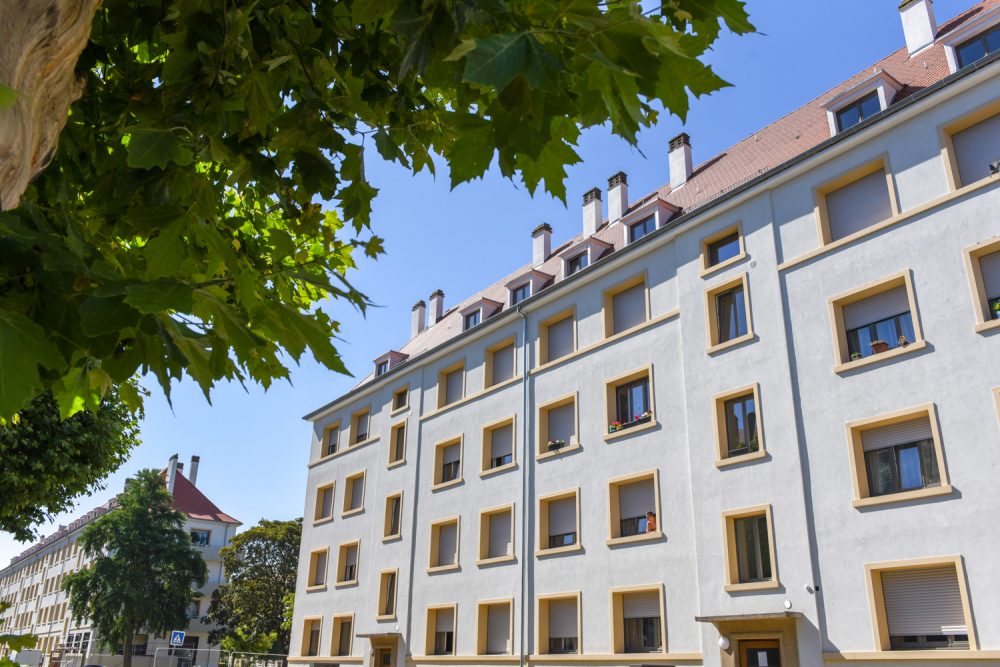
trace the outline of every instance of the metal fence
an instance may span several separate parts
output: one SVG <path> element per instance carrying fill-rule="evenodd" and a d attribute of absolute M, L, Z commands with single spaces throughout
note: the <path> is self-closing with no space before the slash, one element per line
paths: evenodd
<path fill-rule="evenodd" d="M 218 648 L 202 649 L 195 649 L 159 647 L 155 650 L 148 667 L 281 667 L 287 664 L 287 656 L 278 654 L 272 654 L 224 651 Z M 136 662 L 134 657 L 132 667 L 147 667 Z M 104 667 L 120 667 L 120 663 L 116 665 L 100 663 Z"/>

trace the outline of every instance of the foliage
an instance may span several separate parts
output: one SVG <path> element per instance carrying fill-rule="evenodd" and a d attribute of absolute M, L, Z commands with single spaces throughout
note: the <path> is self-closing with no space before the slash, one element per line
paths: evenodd
<path fill-rule="evenodd" d="M 0 648 L 6 647 L 12 654 L 25 649 L 30 649 L 35 647 L 37 643 L 37 637 L 30 634 L 12 635 L 4 634 L 0 634 Z M 0 657 L 0 667 L 18 667 L 17 663 L 13 662 L 10 658 Z M 8 609 L 12 606 L 9 602 L 0 602 L 0 617 Z"/>
<path fill-rule="evenodd" d="M 8 424 L 0 426 L 0 486 L 4 491 L 0 496 L 0 530 L 12 533 L 17 540 L 26 541 L 35 537 L 34 526 L 72 507 L 74 498 L 104 488 L 102 480 L 124 463 L 130 453 L 139 443 L 138 419 L 118 398 L 118 389 L 112 388 L 96 409 L 79 412 L 65 420 L 61 419 L 58 406 L 50 393 L 40 394 Z"/>
<path fill-rule="evenodd" d="M 208 570 L 201 555 L 192 545 L 190 535 L 183 529 L 185 517 L 171 508 L 172 499 L 159 472 L 148 468 L 127 481 L 125 491 L 117 497 L 118 507 L 84 527 L 80 540 L 86 556 L 93 558 L 90 567 L 67 575 L 62 588 L 70 594 L 70 610 L 75 621 L 90 618 L 96 634 L 105 645 L 124 647 L 124 667 L 130 667 L 133 637 L 139 631 L 161 634 L 188 626 L 188 606 L 200 594 L 191 587 L 205 585 Z"/>
<path fill-rule="evenodd" d="M 235 536 L 230 544 L 220 551 L 228 581 L 218 587 L 213 594 L 206 620 L 219 628 L 210 633 L 209 640 L 211 644 L 221 643 L 227 649 L 227 640 L 232 646 L 268 646 L 263 650 L 244 648 L 228 648 L 228 650 L 248 650 L 287 654 L 289 649 L 290 629 L 281 625 L 285 615 L 284 597 L 294 592 L 296 582 L 302 519 L 288 521 L 261 520 L 257 525 Z"/>
<path fill-rule="evenodd" d="M 565 166 L 579 162 L 576 146 L 583 128 L 605 125 L 632 144 L 641 128 L 657 122 L 659 106 L 683 118 L 690 94 L 707 94 L 727 84 L 700 60 L 725 25 L 739 34 L 753 30 L 741 0 L 667 0 L 645 14 L 637 2 L 594 0 L 520 2 L 455 0 L 341 1 L 105 0 L 77 68 L 87 75 L 86 93 L 73 106 L 56 155 L 13 212 L 0 214 L 0 404 L 0 417 L 12 414 L 39 390 L 52 390 L 65 414 L 95 404 L 110 385 L 151 372 L 166 390 L 186 373 L 207 395 L 218 380 L 255 381 L 267 387 L 308 351 L 334 371 L 347 372 L 331 339 L 340 326 L 318 303 L 332 297 L 364 309 L 368 300 L 347 282 L 357 249 L 374 258 L 383 244 L 371 231 L 371 208 L 377 190 L 364 176 L 367 151 L 414 171 L 436 171 L 435 155 L 447 161 L 452 186 L 480 177 L 495 162 L 504 176 L 565 199 Z M 136 406 L 142 397 L 122 392 L 123 399 Z"/>

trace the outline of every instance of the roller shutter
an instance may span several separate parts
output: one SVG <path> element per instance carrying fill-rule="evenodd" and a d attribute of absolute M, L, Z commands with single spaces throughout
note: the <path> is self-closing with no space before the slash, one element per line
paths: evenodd
<path fill-rule="evenodd" d="M 578 634 L 577 609 L 577 602 L 574 598 L 569 600 L 553 600 L 549 602 L 549 638 L 576 638 Z"/>
<path fill-rule="evenodd" d="M 492 377 L 491 384 L 496 384 L 511 379 L 514 375 L 514 345 L 509 345 L 493 352 Z"/>
<path fill-rule="evenodd" d="M 966 634 L 967 629 L 955 567 L 948 567 L 882 573 L 883 596 L 890 636 L 915 635 Z"/>
<path fill-rule="evenodd" d="M 613 333 L 618 333 L 624 331 L 640 324 L 646 320 L 646 307 L 645 284 L 641 283 L 612 296 L 613 322 Z"/>
<path fill-rule="evenodd" d="M 573 497 L 548 502 L 548 508 L 549 514 L 548 518 L 549 532 L 550 535 L 558 535 L 576 532 L 576 499 Z"/>
<path fill-rule="evenodd" d="M 861 436 L 863 450 L 867 452 L 888 447 L 932 439 L 933 436 L 929 416 L 924 416 L 908 421 L 890 425 L 877 427 L 862 431 Z"/>
<path fill-rule="evenodd" d="M 849 330 L 870 324 L 893 316 L 902 314 L 910 311 L 908 295 L 905 285 L 900 285 L 843 307 L 844 327 Z"/>
<path fill-rule="evenodd" d="M 447 374 L 445 378 L 445 405 L 450 404 L 461 399 L 463 395 L 464 368 L 458 369 Z"/>
<path fill-rule="evenodd" d="M 845 237 L 891 217 L 892 213 L 886 175 L 882 169 L 857 180 L 826 195 L 826 206 L 831 242 Z"/>
<path fill-rule="evenodd" d="M 511 514 L 508 512 L 503 512 L 489 516 L 489 541 L 487 558 L 491 558 L 512 555 L 511 540 Z"/>
<path fill-rule="evenodd" d="M 510 423 L 506 425 L 498 428 L 491 431 L 491 458 L 496 458 L 512 454 L 513 436 L 513 427 Z"/>
<path fill-rule="evenodd" d="M 568 446 L 575 438 L 576 433 L 575 418 L 575 403 L 571 403 L 548 410 L 548 436 L 549 440 L 563 440 Z M 548 443 L 542 443 L 544 447 Z"/>
<path fill-rule="evenodd" d="M 442 462 L 445 464 L 457 462 L 461 460 L 461 447 L 458 443 L 444 447 L 442 454 Z"/>
<path fill-rule="evenodd" d="M 660 617 L 659 592 L 655 591 L 646 591 L 623 594 L 623 614 L 624 618 L 641 618 Z"/>
<path fill-rule="evenodd" d="M 1000 159 L 1000 114 L 997 114 L 966 129 L 953 135 L 952 140 L 959 172 L 960 185 L 967 185 L 990 175 L 990 163 Z"/>
<path fill-rule="evenodd" d="M 574 349 L 573 331 L 574 327 L 574 321 L 573 317 L 568 317 L 553 324 L 548 327 L 548 340 L 547 361 L 551 361 L 572 353 Z"/>
<path fill-rule="evenodd" d="M 450 608 L 446 609 L 437 609 L 435 613 L 435 632 L 454 632 L 454 610 Z"/>
<path fill-rule="evenodd" d="M 987 298 L 990 299 L 1000 297 L 1000 251 L 999 251 L 980 257 L 980 269 Z"/>
<path fill-rule="evenodd" d="M 487 605 L 487 638 L 486 653 L 492 655 L 511 654 L 510 619 L 510 607 L 505 604 Z"/>
<path fill-rule="evenodd" d="M 321 552 L 316 555 L 314 576 L 312 584 L 315 585 L 325 585 L 326 581 L 327 567 L 327 552 Z"/>
<path fill-rule="evenodd" d="M 350 510 L 358 509 L 362 507 L 364 495 L 364 476 L 352 480 L 350 492 Z"/>
<path fill-rule="evenodd" d="M 619 513 L 621 519 L 645 516 L 646 512 L 655 512 L 655 491 L 653 478 L 647 479 L 619 486 Z"/>
<path fill-rule="evenodd" d="M 438 534 L 438 562 L 435 564 L 439 566 L 446 565 L 452 565 L 456 563 L 457 531 L 457 524 L 451 523 L 439 527 Z"/>

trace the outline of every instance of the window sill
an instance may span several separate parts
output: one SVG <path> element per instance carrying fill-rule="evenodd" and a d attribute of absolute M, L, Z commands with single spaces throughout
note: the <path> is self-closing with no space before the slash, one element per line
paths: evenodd
<path fill-rule="evenodd" d="M 302 656 L 294 657 L 287 657 L 287 662 L 294 664 L 301 663 L 324 664 L 329 664 L 333 665 L 340 664 L 361 664 L 365 661 L 363 657 L 351 656 L 333 656 L 329 657 L 313 656 Z"/>
<path fill-rule="evenodd" d="M 716 461 L 715 466 L 720 469 L 759 459 L 766 457 L 767 453 L 763 447 L 757 451 L 750 453 L 727 458 Z"/>
<path fill-rule="evenodd" d="M 391 462 L 387 464 L 387 469 L 393 469 L 405 465 L 406 461 L 405 458 L 398 461 Z"/>
<path fill-rule="evenodd" d="M 516 376 L 512 378 L 494 385 L 485 390 L 464 397 L 446 405 L 438 407 L 430 412 L 420 416 L 420 422 L 429 419 L 466 404 L 511 385 L 521 381 L 521 376 Z"/>
<path fill-rule="evenodd" d="M 618 430 L 614 432 L 604 434 L 603 438 L 605 442 L 607 442 L 633 434 L 643 432 L 656 427 L 658 423 L 655 418 L 649 420 L 649 422 L 635 426 Z"/>
<path fill-rule="evenodd" d="M 978 333 L 983 333 L 991 331 L 1000 328 L 1000 319 L 995 319 L 985 322 L 980 322 L 975 325 L 974 330 Z"/>
<path fill-rule="evenodd" d="M 611 538 L 606 540 L 606 545 L 611 546 L 649 541 L 658 540 L 663 538 L 663 533 L 659 530 L 654 532 L 622 537 Z"/>
<path fill-rule="evenodd" d="M 324 456 L 309 463 L 307 467 L 311 468 L 337 458 L 362 447 L 378 442 L 380 438 L 379 436 L 375 436 L 349 446 L 334 453 Z"/>
<path fill-rule="evenodd" d="M 995 660 L 1000 659 L 1000 650 L 925 649 L 927 650 L 911 650 L 859 652 L 824 652 L 822 656 L 824 663 L 837 662 L 866 661 L 878 662 L 883 661 L 946 661 L 969 660 L 974 661 Z"/>
<path fill-rule="evenodd" d="M 407 656 L 408 660 L 417 664 L 424 663 L 460 663 L 466 665 L 489 663 L 501 663 L 517 664 L 519 661 L 519 655 L 461 655 L 447 654 L 445 655 Z"/>
<path fill-rule="evenodd" d="M 537 461 L 541 461 L 557 457 L 564 454 L 580 449 L 581 445 L 577 442 L 572 442 L 571 444 L 554 450 L 548 450 L 542 453 L 536 455 L 535 460 Z"/>
<path fill-rule="evenodd" d="M 578 544 L 569 545 L 561 547 L 542 549 L 535 552 L 535 557 L 542 558 L 552 556 L 562 555 L 570 553 L 580 552 L 584 549 L 581 544 L 577 543 Z"/>
<path fill-rule="evenodd" d="M 383 543 L 390 543 L 402 540 L 401 534 L 396 534 L 394 535 L 384 536 L 381 538 Z"/>
<path fill-rule="evenodd" d="M 335 588 L 340 589 L 358 586 L 358 580 L 356 579 L 354 580 L 339 582 L 334 583 Z"/>
<path fill-rule="evenodd" d="M 314 527 L 328 524 L 334 521 L 334 516 L 330 515 L 332 516 L 327 517 L 323 517 L 319 519 L 314 520 L 312 524 Z"/>
<path fill-rule="evenodd" d="M 747 253 L 744 251 L 738 255 L 712 266 L 702 269 L 699 273 L 699 277 L 706 278 L 724 269 L 739 263 L 747 258 Z"/>
<path fill-rule="evenodd" d="M 347 511 L 341 513 L 341 517 L 344 518 L 360 514 L 364 512 L 364 505 L 362 507 Z"/>
<path fill-rule="evenodd" d="M 460 570 L 460 566 L 457 562 L 455 564 L 427 567 L 425 571 L 429 574 L 435 574 L 456 571 Z"/>
<path fill-rule="evenodd" d="M 770 580 L 766 581 L 731 584 L 727 584 L 723 587 L 726 592 L 741 592 L 748 591 L 771 590 L 780 588 L 780 582 L 777 580 Z"/>
<path fill-rule="evenodd" d="M 753 339 L 756 336 L 752 330 L 743 335 L 727 341 L 709 346 L 706 350 L 706 354 L 713 355 L 744 343 Z"/>
<path fill-rule="evenodd" d="M 695 664 L 700 665 L 703 661 L 703 653 L 665 653 L 661 651 L 647 653 L 586 654 L 576 653 L 531 655 L 529 660 L 548 663 L 576 663 L 623 664 L 630 665 L 640 663 L 673 664 Z M 636 657 L 641 655 L 641 659 Z"/>
<path fill-rule="evenodd" d="M 482 478 L 486 478 L 495 475 L 518 468 L 515 460 L 514 462 L 479 472 L 479 476 Z"/>
<path fill-rule="evenodd" d="M 318 585 L 311 585 L 306 587 L 306 592 L 309 593 L 327 591 L 327 584 L 320 584 Z"/>
<path fill-rule="evenodd" d="M 385 621 L 393 621 L 397 619 L 397 617 L 394 613 L 390 615 L 376 615 L 375 620 L 380 622 Z"/>
<path fill-rule="evenodd" d="M 852 504 L 856 508 L 866 507 L 903 502 L 911 500 L 953 494 L 953 487 L 949 484 L 943 484 L 943 485 L 884 495 L 867 497 L 853 500 Z"/>
<path fill-rule="evenodd" d="M 475 564 L 480 567 L 488 566 L 505 563 L 513 562 L 517 561 L 514 555 L 506 555 L 502 556 L 476 560 Z"/>
<path fill-rule="evenodd" d="M 834 368 L 834 372 L 839 374 L 881 362 L 887 360 L 896 358 L 910 353 L 925 349 L 927 346 L 926 340 L 920 340 L 909 344 L 905 347 L 898 347 L 885 352 L 838 364 Z"/>
<path fill-rule="evenodd" d="M 465 480 L 461 477 L 451 480 L 447 482 L 442 482 L 431 486 L 431 491 L 436 492 L 450 488 L 462 484 Z"/>
<path fill-rule="evenodd" d="M 410 408 L 408 404 L 398 408 L 396 408 L 390 411 L 390 418 L 404 412 Z"/>

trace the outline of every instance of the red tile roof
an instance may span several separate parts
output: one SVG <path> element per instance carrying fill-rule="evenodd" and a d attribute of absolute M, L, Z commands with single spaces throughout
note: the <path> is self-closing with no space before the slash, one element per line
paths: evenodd
<path fill-rule="evenodd" d="M 175 481 L 173 493 L 173 509 L 183 513 L 191 519 L 202 520 L 241 525 L 239 521 L 223 512 L 178 470 Z"/>

